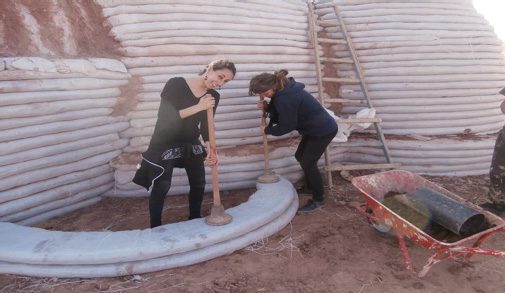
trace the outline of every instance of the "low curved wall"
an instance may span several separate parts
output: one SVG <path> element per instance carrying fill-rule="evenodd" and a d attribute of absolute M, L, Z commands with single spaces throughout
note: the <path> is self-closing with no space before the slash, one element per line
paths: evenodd
<path fill-rule="evenodd" d="M 0 234 L 9 236 L 0 238 L 0 273 L 9 273 L 45 277 L 105 277 L 138 274 L 198 263 L 212 258 L 230 253 L 269 236 L 286 226 L 293 219 L 298 207 L 298 196 L 292 184 L 282 177 L 279 182 L 270 184 L 257 184 L 257 190 L 248 201 L 225 211 L 232 216 L 232 223 L 222 226 L 208 226 L 203 219 L 199 219 L 160 226 L 153 229 L 113 232 L 108 231 L 98 232 L 69 232 L 51 231 L 8 223 L 0 223 Z"/>

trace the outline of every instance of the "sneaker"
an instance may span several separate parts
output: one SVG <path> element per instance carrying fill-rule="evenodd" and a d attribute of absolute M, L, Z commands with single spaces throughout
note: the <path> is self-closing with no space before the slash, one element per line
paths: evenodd
<path fill-rule="evenodd" d="M 297 194 L 311 194 L 311 195 L 313 194 L 313 190 L 309 188 L 305 185 L 304 185 L 298 189 L 296 189 Z"/>
<path fill-rule="evenodd" d="M 309 199 L 307 203 L 305 205 L 298 209 L 299 212 L 310 212 L 318 210 L 325 206 L 325 202 L 324 200 L 320 201 L 312 200 L 314 199 Z"/>

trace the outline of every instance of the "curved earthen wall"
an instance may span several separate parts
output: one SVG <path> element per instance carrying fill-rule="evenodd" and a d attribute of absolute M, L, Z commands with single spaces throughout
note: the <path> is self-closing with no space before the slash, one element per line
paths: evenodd
<path fill-rule="evenodd" d="M 497 93 L 505 86 L 505 63 L 502 44 L 487 21 L 474 9 L 471 0 L 411 1 L 336 0 L 332 3 L 337 4 L 359 59 L 370 95 L 385 134 L 390 134 L 388 142 L 394 162 L 403 163 L 403 169 L 421 173 L 437 175 L 474 175 L 487 173 L 496 137 L 494 133 L 503 126 L 504 118 L 499 108 L 503 96 Z M 352 162 L 383 162 L 382 150 L 366 147 L 357 147 L 349 150 L 343 159 Z M 336 12 L 332 5 L 320 2 L 316 7 L 316 14 L 323 20 L 336 21 Z M 364 98 L 358 85 L 342 85 L 339 90 L 340 97 L 350 99 Z M 339 65 L 335 70 L 337 77 L 354 77 L 351 65 Z M 332 46 L 336 57 L 350 57 L 347 49 L 341 45 Z M 324 28 L 325 33 L 332 38 L 343 39 L 342 34 L 338 28 Z M 354 113 L 361 108 L 353 106 L 344 106 L 342 110 L 344 114 Z"/>
<path fill-rule="evenodd" d="M 264 168 L 262 138 L 259 132 L 260 118 L 256 105 L 257 97 L 247 97 L 249 79 L 258 73 L 285 68 L 317 97 L 314 59 L 308 31 L 307 4 L 302 1 L 213 1 L 211 6 L 205 0 L 169 1 L 100 0 L 94 1 L 22 1 L 7 0 L 2 3 L 0 82 L 0 220 L 28 225 L 96 202 L 103 196 L 146 196 L 148 192 L 131 183 L 141 152 L 146 149 L 155 123 L 162 88 L 168 79 L 175 76 L 196 76 L 213 58 L 226 57 L 235 62 L 238 70 L 237 77 L 220 91 L 222 98 L 216 117 L 216 135 L 221 161 L 219 168 L 221 190 L 253 187 Z M 496 132 L 504 124 L 498 106 L 502 98 L 497 93 L 505 84 L 501 43 L 483 17 L 477 13 L 469 1 L 383 1 L 337 1 L 356 47 L 377 113 L 381 117 L 394 161 L 404 164 L 402 169 L 428 174 L 466 175 L 487 173 Z M 293 133 L 280 138 L 270 137 L 270 165 L 276 172 L 291 180 L 300 179 L 301 171 L 293 156 L 297 143 L 297 135 Z M 363 148 L 337 148 L 330 153 L 334 161 L 351 162 L 383 162 L 382 149 Z M 175 172 L 171 194 L 188 192 L 187 179 L 183 172 Z M 327 4 L 317 3 L 316 12 L 322 19 L 331 20 L 336 16 Z M 353 86 L 342 86 L 338 92 L 345 98 L 359 98 L 359 92 Z M 331 68 L 337 76 L 351 75 L 350 67 Z M 341 115 L 355 113 L 359 108 L 343 107 Z M 346 56 L 342 47 L 332 47 L 335 55 Z M 327 29 L 324 33 L 338 38 L 338 32 Z M 338 94 L 328 86 L 325 94 L 330 96 Z M 212 189 L 208 170 L 208 190 Z"/>

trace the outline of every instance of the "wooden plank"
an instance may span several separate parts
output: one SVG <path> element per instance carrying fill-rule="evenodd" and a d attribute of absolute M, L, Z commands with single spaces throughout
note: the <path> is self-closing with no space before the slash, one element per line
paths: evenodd
<path fill-rule="evenodd" d="M 337 103 L 354 104 L 364 104 L 367 102 L 363 100 L 341 99 L 342 98 L 334 98 L 336 99 L 330 98 L 328 98 L 324 101 L 331 103 Z"/>
<path fill-rule="evenodd" d="M 316 71 L 316 76 L 318 88 L 319 101 L 321 105 L 325 105 L 325 96 L 323 90 L 322 74 L 321 65 L 321 61 L 319 53 L 319 40 L 317 31 L 315 27 L 316 26 L 314 16 L 314 3 L 311 1 L 307 3 L 309 12 L 308 15 L 309 28 L 310 30 L 311 43 L 314 50 Z M 325 165 L 330 167 L 331 163 L 329 155 L 328 149 L 327 147 L 324 154 L 325 156 Z M 328 170 L 327 175 L 328 186 L 332 187 L 332 179 L 331 174 Z M 328 39 L 323 39 L 324 40 L 330 40 Z"/>
<path fill-rule="evenodd" d="M 344 40 L 331 39 L 325 38 L 317 38 L 318 42 L 323 43 L 340 44 L 346 45 L 348 43 Z"/>
<path fill-rule="evenodd" d="M 355 170 L 376 169 L 392 169 L 401 167 L 401 163 L 387 163 L 383 164 L 369 164 L 349 165 L 330 166 L 326 167 L 325 165 L 325 171 L 334 171 L 351 170 Z"/>
<path fill-rule="evenodd" d="M 334 142 L 330 143 L 330 145 L 328 146 L 335 147 L 354 147 L 367 146 L 378 147 L 382 147 L 383 145 L 381 142 L 377 141 L 371 141 L 355 142 L 351 142 L 347 141 L 349 142 L 340 142 L 338 143 Z"/>
<path fill-rule="evenodd" d="M 340 23 L 338 22 L 329 21 L 321 20 L 316 20 L 316 23 L 320 25 L 329 26 L 340 26 Z"/>
<path fill-rule="evenodd" d="M 325 77 L 327 78 L 322 78 L 323 82 L 334 82 L 348 84 L 359 84 L 361 81 L 359 79 L 347 78 L 331 78 Z"/>
<path fill-rule="evenodd" d="M 313 4 L 312 2 L 308 2 L 309 13 L 308 14 L 309 27 L 312 46 L 314 50 L 315 61 L 316 71 L 316 77 L 318 88 L 318 93 L 319 101 L 323 106 L 325 103 L 325 96 L 323 91 L 322 76 L 321 62 L 318 50 L 319 44 L 318 45 L 317 31 L 315 27 L 315 21 L 314 17 Z"/>
<path fill-rule="evenodd" d="M 317 6 L 319 8 L 330 8 L 338 5 L 338 3 L 334 2 L 330 2 L 326 3 L 318 3 Z"/>
<path fill-rule="evenodd" d="M 364 81 L 364 75 L 356 52 L 352 41 L 347 31 L 344 20 L 343 19 L 339 7 L 336 5 L 333 7 L 337 17 L 337 21 L 341 22 L 341 29 L 344 36 L 347 41 L 348 50 L 351 56 L 354 61 L 353 66 L 358 75 L 358 78 L 364 82 L 360 82 L 360 86 L 365 97 L 369 108 L 373 108 L 373 106 L 368 90 L 366 83 Z M 374 123 L 374 127 L 380 140 L 383 144 L 383 148 L 386 158 L 388 162 L 392 163 L 391 155 L 388 147 L 385 141 L 386 140 L 381 127 L 379 123 Z"/>
<path fill-rule="evenodd" d="M 325 62 L 342 63 L 351 64 L 355 62 L 351 59 L 345 58 L 335 58 L 319 57 L 320 61 Z"/>
<path fill-rule="evenodd" d="M 378 123 L 382 122 L 382 119 L 380 118 L 349 118 L 347 119 L 339 119 L 335 120 L 336 122 L 355 123 Z"/>
<path fill-rule="evenodd" d="M 325 102 L 334 103 L 365 104 L 369 108 L 373 108 L 366 84 L 365 85 L 363 72 L 358 60 L 353 43 L 348 33 L 338 7 L 336 3 L 323 3 L 322 5 L 326 7 L 333 7 L 337 17 L 337 22 L 320 20 L 315 19 L 313 4 L 311 0 L 308 4 L 308 18 L 311 35 L 311 42 L 313 46 L 315 54 L 316 75 L 317 79 L 320 101 L 324 106 Z M 339 123 L 373 123 L 379 139 L 379 141 L 345 142 L 343 143 L 331 143 L 325 152 L 325 171 L 327 174 L 328 186 L 332 188 L 331 171 L 357 170 L 366 169 L 391 169 L 400 167 L 401 164 L 392 163 L 388 148 L 385 142 L 385 138 L 379 123 L 383 121 L 379 118 L 353 118 L 335 120 Z M 331 164 L 328 149 L 331 147 L 340 147 L 367 146 L 382 147 L 384 151 L 387 163 L 383 164 L 368 164 L 342 165 L 338 163 Z M 345 84 L 359 84 L 366 100 L 339 99 L 325 98 L 322 89 L 322 81 L 327 82 L 335 82 Z M 323 78 L 321 70 L 321 62 L 327 62 L 345 64 L 352 64 L 358 78 Z M 318 51 L 319 43 L 340 44 L 345 44 L 350 54 L 351 58 L 329 58 L 320 56 Z M 339 26 L 346 41 L 339 39 L 319 38 L 316 29 L 316 24 L 323 26 Z"/>

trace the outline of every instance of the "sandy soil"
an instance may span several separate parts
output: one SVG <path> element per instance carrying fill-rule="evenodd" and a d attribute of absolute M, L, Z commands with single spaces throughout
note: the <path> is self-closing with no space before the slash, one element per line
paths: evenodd
<path fill-rule="evenodd" d="M 365 217 L 349 206 L 357 202 L 364 202 L 364 197 L 347 181 L 335 173 L 334 178 L 336 184 L 331 190 L 327 190 L 327 204 L 321 211 L 305 214 L 297 214 L 289 225 L 269 238 L 224 256 L 195 265 L 150 273 L 112 278 L 77 279 L 41 278 L 0 274 L 0 292 L 235 292 L 466 292 L 502 292 L 505 285 L 505 259 L 489 256 L 474 256 L 470 262 L 463 263 L 452 259 L 435 264 L 424 278 L 419 278 L 406 269 L 396 238 L 380 236 L 369 224 Z M 147 198 L 130 199 L 106 198 L 93 206 L 38 224 L 38 227 L 52 230 L 77 231 L 142 229 L 148 227 Z M 456 178 L 423 176 L 473 203 L 483 202 L 489 181 L 487 176 L 473 176 Z M 187 196 L 181 195 L 168 197 L 164 212 L 164 223 L 186 220 L 188 211 Z M 408 239 L 406 243 L 415 268 L 422 267 L 433 252 Z M 223 204 L 226 208 L 245 202 L 255 189 L 220 192 Z M 484 248 L 505 250 L 504 233 L 497 233 L 485 242 Z M 205 216 L 209 213 L 212 202 L 212 194 L 206 194 L 203 211 Z M 300 199 L 303 204 L 309 197 L 300 194 Z"/>

